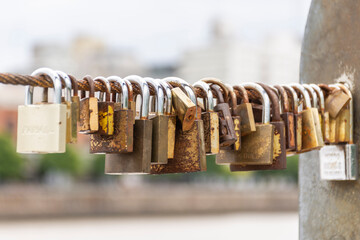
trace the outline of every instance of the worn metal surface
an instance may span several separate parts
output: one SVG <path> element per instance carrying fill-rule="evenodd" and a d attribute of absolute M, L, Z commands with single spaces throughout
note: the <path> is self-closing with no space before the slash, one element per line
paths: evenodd
<path fill-rule="evenodd" d="M 359 87 L 360 51 L 358 51 L 360 39 L 360 1 L 352 0 L 335 1 L 331 0 L 313 0 L 310 10 L 303 43 L 301 60 L 300 75 L 301 82 L 312 83 L 333 83 L 339 80 L 347 81 L 353 86 L 354 108 L 354 116 L 358 116 L 360 105 L 356 104 L 360 100 Z M 360 239 L 360 200 L 359 196 L 360 190 L 359 181 L 351 182 L 336 182 L 320 181 L 319 170 L 319 160 L 318 151 L 315 151 L 301 155 L 299 169 L 300 195 L 300 239 L 342 239 L 347 240 Z M 354 117 L 355 143 L 359 143 L 359 118 Z"/>
<path fill-rule="evenodd" d="M 154 164 L 167 164 L 168 162 L 168 116 L 164 115 L 156 115 L 155 117 L 150 120 L 153 122 L 152 147 L 151 163 Z"/>
<path fill-rule="evenodd" d="M 195 105 L 187 95 L 178 87 L 171 89 L 173 101 L 173 106 L 176 112 L 177 117 L 178 117 L 182 124 L 182 130 L 185 131 L 191 129 L 195 120 L 195 116 L 196 112 L 197 109 Z"/>
<path fill-rule="evenodd" d="M 204 127 L 204 131 L 205 149 L 206 153 L 213 154 L 217 154 L 219 151 L 220 146 L 219 145 L 219 118 L 217 113 L 215 112 L 206 112 L 201 114 L 201 117 L 203 121 Z"/>
<path fill-rule="evenodd" d="M 168 117 L 168 146 L 167 144 L 168 148 L 167 152 L 168 154 L 168 159 L 172 159 L 174 157 L 175 141 L 176 123 L 176 116 L 174 115 L 167 115 Z"/>

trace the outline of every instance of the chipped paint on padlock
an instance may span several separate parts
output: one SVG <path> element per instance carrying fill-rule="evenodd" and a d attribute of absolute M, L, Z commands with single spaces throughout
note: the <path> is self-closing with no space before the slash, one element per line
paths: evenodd
<path fill-rule="evenodd" d="M 106 78 L 102 77 L 97 77 L 93 80 L 96 82 L 99 82 L 105 86 L 106 92 L 105 97 L 106 95 L 105 102 L 103 98 L 104 93 L 102 92 L 101 91 L 99 99 L 100 98 L 98 102 L 98 107 L 99 127 L 98 132 L 95 134 L 106 135 L 113 135 L 114 131 L 114 102 L 111 102 L 111 87 L 109 82 Z"/>
<path fill-rule="evenodd" d="M 99 128 L 98 109 L 98 100 L 99 99 L 95 98 L 95 93 L 94 95 L 95 89 L 93 79 L 89 76 L 85 76 L 84 79 L 88 82 L 90 90 L 89 91 L 89 97 L 85 97 L 85 91 L 81 91 L 80 109 L 80 113 L 79 130 L 80 133 L 89 134 L 97 132 Z"/>

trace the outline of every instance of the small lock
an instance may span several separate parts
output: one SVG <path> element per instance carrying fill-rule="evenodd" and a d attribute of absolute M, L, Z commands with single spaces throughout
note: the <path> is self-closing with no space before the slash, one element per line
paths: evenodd
<path fill-rule="evenodd" d="M 347 105 L 350 100 L 349 96 L 342 91 L 338 89 L 333 89 L 335 90 L 331 91 L 326 99 L 325 103 L 325 107 L 328 111 L 330 115 L 332 118 L 336 118 L 337 116 L 343 108 L 346 104 Z"/>
<path fill-rule="evenodd" d="M 249 102 L 248 94 L 246 90 L 243 86 L 237 85 L 233 87 L 236 94 L 239 95 L 239 99 L 241 99 L 241 103 L 236 106 L 233 110 L 234 114 L 240 116 L 241 120 L 240 131 L 241 131 L 241 135 L 244 136 L 251 133 L 256 131 L 256 126 L 252 106 Z"/>
<path fill-rule="evenodd" d="M 324 139 L 324 143 L 329 143 L 330 129 L 330 121 L 329 116 L 330 116 L 328 111 L 325 111 L 325 99 L 324 94 L 322 90 L 318 85 L 314 84 L 310 84 L 310 85 L 315 91 L 317 95 L 318 99 L 318 104 L 319 118 L 321 126 L 323 139 Z"/>
<path fill-rule="evenodd" d="M 80 108 L 79 112 L 80 116 L 79 125 L 79 132 L 85 134 L 89 134 L 97 132 L 99 129 L 98 107 L 98 100 L 95 96 L 94 91 L 95 93 L 95 88 L 93 80 L 90 76 L 85 76 L 84 79 L 88 82 L 90 90 L 89 91 L 89 97 L 85 97 L 85 91 L 82 90 L 81 93 Z"/>
<path fill-rule="evenodd" d="M 35 76 L 46 75 L 51 78 L 54 86 L 54 103 L 33 104 L 33 86 L 26 86 L 26 90 L 25 105 L 20 105 L 18 108 L 18 118 L 17 141 L 17 153 L 61 153 L 65 152 L 66 144 L 66 105 L 61 103 L 61 96 L 62 86 L 60 78 L 56 72 L 48 68 L 39 68 L 30 75 Z"/>

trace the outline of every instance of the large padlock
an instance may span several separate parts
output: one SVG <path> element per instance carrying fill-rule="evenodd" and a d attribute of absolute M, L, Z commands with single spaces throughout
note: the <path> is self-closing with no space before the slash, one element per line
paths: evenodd
<path fill-rule="evenodd" d="M 115 85 L 120 86 L 121 90 L 121 94 L 116 95 L 114 92 L 113 102 L 115 99 L 114 106 L 114 131 L 113 135 L 108 135 L 92 134 L 90 137 L 90 153 L 124 153 L 133 151 L 133 131 L 134 124 L 133 117 L 133 113 L 131 109 L 129 109 L 128 102 L 128 90 L 127 85 L 125 81 L 119 77 L 115 76 L 111 76 L 106 79 L 110 82 L 114 82 Z"/>
<path fill-rule="evenodd" d="M 166 102 L 164 112 L 165 115 L 168 119 L 168 135 L 167 133 L 168 144 L 167 142 L 168 149 L 167 151 L 168 159 L 173 159 L 174 157 L 175 142 L 176 122 L 176 116 L 174 113 L 172 105 L 172 91 L 171 93 L 172 86 L 168 83 L 165 81 L 161 79 L 158 80 L 162 87 L 166 97 Z"/>
<path fill-rule="evenodd" d="M 274 126 L 270 124 L 270 101 L 268 96 L 263 88 L 259 85 L 255 83 L 246 83 L 242 84 L 246 89 L 250 89 L 255 91 L 259 94 L 263 109 L 262 114 L 262 123 L 256 123 L 256 131 L 242 137 L 242 144 L 241 151 L 220 150 L 220 152 L 217 156 L 216 163 L 219 164 L 230 164 L 253 165 L 262 165 L 266 164 L 271 165 L 273 161 L 273 154 L 274 150 L 273 146 L 274 134 Z M 230 169 L 235 171 L 235 165 L 231 165 Z"/>
<path fill-rule="evenodd" d="M 345 157 L 344 146 L 340 145 L 326 145 L 319 151 L 320 167 L 320 179 L 323 180 L 346 180 L 346 172 Z"/>
<path fill-rule="evenodd" d="M 51 78 L 54 88 L 54 103 L 33 104 L 33 86 L 26 86 L 26 92 L 25 105 L 20 105 L 18 108 L 18 118 L 17 141 L 17 153 L 61 153 L 65 152 L 66 144 L 66 105 L 61 103 L 61 98 L 62 86 L 60 78 L 55 72 L 47 68 L 39 68 L 30 75 L 35 76 L 46 75 Z"/>
<path fill-rule="evenodd" d="M 288 95 L 283 87 L 279 85 L 277 85 L 273 86 L 277 89 L 280 95 L 281 99 L 281 111 L 282 109 L 281 117 L 284 122 L 285 126 L 285 130 L 286 146 L 287 151 L 294 151 L 295 149 L 295 130 L 294 113 L 290 111 L 289 106 L 289 102 Z"/>
<path fill-rule="evenodd" d="M 241 120 L 241 128 L 240 126 L 241 135 L 244 136 L 251 133 L 256 131 L 256 126 L 252 108 L 251 103 L 249 103 L 248 93 L 244 87 L 239 85 L 234 85 L 233 88 L 238 97 L 236 98 L 241 99 L 241 101 L 233 110 L 234 114 L 240 116 Z"/>
<path fill-rule="evenodd" d="M 88 82 L 89 86 L 89 97 L 86 97 L 86 93 L 82 89 L 81 93 L 80 108 L 79 112 L 80 116 L 79 123 L 79 131 L 80 133 L 89 134 L 97 132 L 99 129 L 98 107 L 98 100 L 95 96 L 95 88 L 93 80 L 90 76 L 85 76 L 84 79 Z"/>
<path fill-rule="evenodd" d="M 231 171 L 241 171 L 264 170 L 277 170 L 286 169 L 286 152 L 285 129 L 285 125 L 281 118 L 280 113 L 280 103 L 279 99 L 277 95 L 272 88 L 262 83 L 258 83 L 266 92 L 271 101 L 272 111 L 271 125 L 273 125 L 274 129 L 273 136 L 274 134 L 273 141 L 273 155 L 272 164 L 270 165 L 267 164 L 263 165 L 252 166 L 248 165 L 245 166 L 241 165 L 231 165 L 230 168 Z"/>
<path fill-rule="evenodd" d="M 149 109 L 150 93 L 149 88 L 145 80 L 138 76 L 133 75 L 126 78 L 133 84 L 141 91 L 140 93 L 142 102 L 140 110 L 140 118 L 135 120 L 134 131 L 134 145 L 133 152 L 129 153 L 111 154 L 106 154 L 105 161 L 105 173 L 114 175 L 115 174 L 146 174 L 150 173 L 151 158 L 152 144 L 152 121 L 148 119 L 149 113 Z"/>
<path fill-rule="evenodd" d="M 108 136 L 113 135 L 114 131 L 114 102 L 111 102 L 111 88 L 110 83 L 106 78 L 99 76 L 94 79 L 94 82 L 99 82 L 104 86 L 105 86 L 106 91 L 105 98 L 104 100 L 104 92 L 101 92 L 100 95 L 98 103 L 98 107 L 99 127 L 98 132 L 95 134 L 106 135 Z"/>
<path fill-rule="evenodd" d="M 69 143 L 76 143 L 77 141 L 77 114 L 76 110 L 77 110 L 76 102 L 72 101 L 71 93 L 72 87 L 72 81 L 69 76 L 65 73 L 61 71 L 55 71 L 64 82 L 65 84 L 65 96 L 63 100 L 62 98 L 62 102 L 67 106 L 66 117 L 66 142 Z"/>
<path fill-rule="evenodd" d="M 312 107 L 309 95 L 307 91 L 302 85 L 297 83 L 290 84 L 294 89 L 298 90 L 304 99 L 304 108 L 302 112 L 301 111 L 302 117 L 302 148 L 301 152 L 305 152 L 317 149 L 319 149 L 324 145 L 321 131 L 321 127 L 319 119 L 318 110 Z"/>
<path fill-rule="evenodd" d="M 204 171 L 206 171 L 206 155 L 205 151 L 204 130 L 203 122 L 200 115 L 198 115 L 196 110 L 195 119 L 191 129 L 186 131 L 183 130 L 181 122 L 177 120 L 175 139 L 175 147 L 174 158 L 168 160 L 168 164 L 157 164 L 151 166 L 151 173 L 154 174 L 182 173 Z M 195 106 L 197 106 L 197 102 L 195 93 L 191 87 L 186 87 L 182 83 L 181 85 L 185 90 L 190 99 L 192 100 Z M 176 101 L 179 99 L 176 98 L 172 101 Z"/>
<path fill-rule="evenodd" d="M 202 81 L 198 81 L 193 84 L 193 88 L 194 87 L 201 90 L 204 95 L 204 112 L 200 114 L 203 121 L 204 129 L 205 150 L 207 154 L 217 154 L 219 151 L 219 121 L 218 114 L 214 110 L 214 106 L 213 95 L 209 85 Z"/>
<path fill-rule="evenodd" d="M 155 116 L 150 118 L 153 124 L 152 139 L 152 147 L 151 164 L 167 164 L 168 160 L 168 117 L 164 115 L 164 105 L 165 97 L 163 89 L 159 82 L 151 78 L 144 78 L 148 85 L 152 87 L 155 91 Z"/>
<path fill-rule="evenodd" d="M 319 118 L 321 126 L 324 143 L 329 143 L 330 127 L 330 125 L 329 112 L 325 111 L 325 99 L 324 94 L 320 87 L 318 85 L 314 84 L 310 84 L 310 86 L 314 89 L 316 93 L 318 98 L 318 102 L 319 108 L 318 107 L 319 114 Z"/>
<path fill-rule="evenodd" d="M 338 89 L 334 88 L 333 90 L 329 92 L 325 102 L 325 107 L 328 111 L 330 115 L 332 118 L 336 118 L 337 116 L 343 108 L 346 104 L 347 105 L 350 100 L 349 96 L 342 91 Z"/>
<path fill-rule="evenodd" d="M 202 79 L 202 81 L 206 82 L 211 84 L 211 88 L 216 95 L 217 101 L 216 105 L 213 110 L 218 113 L 219 119 L 219 137 L 220 147 L 227 147 L 232 145 L 237 141 L 235 130 L 234 122 L 233 122 L 229 104 L 224 101 L 228 99 L 228 90 L 226 86 L 218 80 L 214 81 L 210 79 Z"/>

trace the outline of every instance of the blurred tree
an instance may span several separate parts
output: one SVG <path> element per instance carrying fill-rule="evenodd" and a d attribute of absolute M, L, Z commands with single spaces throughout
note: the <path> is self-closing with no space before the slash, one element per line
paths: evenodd
<path fill-rule="evenodd" d="M 68 145 L 65 153 L 45 154 L 40 156 L 40 162 L 38 170 L 38 173 L 41 178 L 44 177 L 47 172 L 56 172 L 68 174 L 68 175 L 73 177 L 77 177 L 81 175 L 83 169 L 83 165 L 79 155 L 77 152 L 76 147 L 70 146 Z"/>
<path fill-rule="evenodd" d="M 0 135 L 0 180 L 3 181 L 13 180 L 20 179 L 24 177 L 24 159 L 20 156 L 22 155 L 17 154 L 14 146 L 10 136 L 6 135 Z"/>

